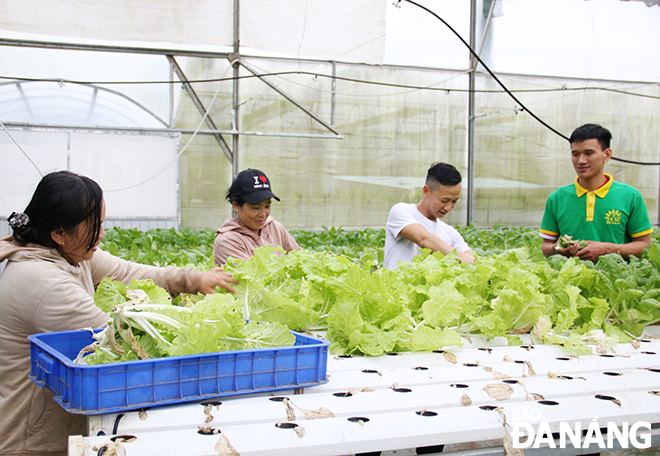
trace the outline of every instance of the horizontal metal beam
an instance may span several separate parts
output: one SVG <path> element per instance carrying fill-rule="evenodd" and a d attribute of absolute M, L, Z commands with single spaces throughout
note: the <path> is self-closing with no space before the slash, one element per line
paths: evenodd
<path fill-rule="evenodd" d="M 91 132 L 117 132 L 133 134 L 156 133 L 164 134 L 169 133 L 194 134 L 195 129 L 177 129 L 155 128 L 131 127 L 101 127 L 50 125 L 38 125 L 26 123 L 10 122 L 2 122 L 8 129 L 17 130 L 48 131 Z M 287 133 L 252 131 L 222 130 L 198 130 L 195 134 L 202 135 L 208 135 L 227 134 L 249 136 L 257 136 L 280 137 L 333 139 L 343 139 L 343 135 L 316 134 L 298 133 Z"/>
<path fill-rule="evenodd" d="M 25 47 L 65 50 L 94 51 L 105 52 L 126 53 L 160 55 L 170 55 L 205 58 L 227 58 L 230 52 L 221 52 L 201 51 L 177 49 L 151 48 L 118 46 L 98 45 L 94 45 L 74 43 L 22 40 L 0 38 L 0 45 L 6 46 Z"/>

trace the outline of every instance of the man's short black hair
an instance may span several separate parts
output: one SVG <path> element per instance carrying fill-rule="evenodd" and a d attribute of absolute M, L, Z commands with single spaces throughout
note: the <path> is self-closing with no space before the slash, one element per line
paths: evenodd
<path fill-rule="evenodd" d="M 433 186 L 437 184 L 451 186 L 458 185 L 462 180 L 461 174 L 459 172 L 453 165 L 445 163 L 439 162 L 434 164 L 429 168 L 426 179 L 426 185 Z"/>
<path fill-rule="evenodd" d="M 595 124 L 585 124 L 575 129 L 569 138 L 569 142 L 572 144 L 591 139 L 597 139 L 603 150 L 609 149 L 612 136 L 611 132 L 602 126 Z"/>

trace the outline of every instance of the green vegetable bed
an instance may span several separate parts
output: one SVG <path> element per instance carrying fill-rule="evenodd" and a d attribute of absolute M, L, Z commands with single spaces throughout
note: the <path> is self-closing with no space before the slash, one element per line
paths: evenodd
<path fill-rule="evenodd" d="M 645 326 L 660 321 L 660 251 L 658 247 L 658 229 L 653 232 L 654 241 L 640 259 L 632 258 L 628 263 L 615 253 L 601 258 L 597 264 L 556 256 L 546 260 L 541 253 L 541 240 L 536 229 L 500 226 L 485 231 L 471 226 L 458 229 L 480 258 L 472 265 L 460 264 L 454 255 L 425 254 L 402 266 L 398 272 L 381 269 L 384 230 L 347 231 L 335 228 L 315 232 L 295 230 L 292 234 L 306 250 L 285 254 L 269 247 L 261 247 L 250 261 L 230 261 L 226 267 L 240 280 L 235 297 L 241 302 L 243 316 L 251 320 L 281 323 L 294 330 L 325 330 L 334 353 L 376 355 L 394 351 L 422 351 L 460 344 L 470 336 L 507 337 L 512 344 L 520 343 L 519 334 L 531 332 L 534 342 L 560 344 L 575 353 L 591 353 L 593 344 L 602 352 L 621 342 L 635 341 Z M 211 255 L 214 231 L 154 230 L 144 233 L 133 230 L 108 230 L 102 248 L 130 260 L 148 264 L 190 266 L 205 269 L 212 267 Z"/>

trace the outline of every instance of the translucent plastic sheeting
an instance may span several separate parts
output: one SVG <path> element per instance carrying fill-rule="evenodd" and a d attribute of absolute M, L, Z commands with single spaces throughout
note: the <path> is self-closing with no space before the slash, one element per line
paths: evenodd
<path fill-rule="evenodd" d="M 5 122 L 40 124 L 51 124 L 75 126 L 108 126 L 123 127 L 127 126 L 140 127 L 163 128 L 168 125 L 131 99 L 118 92 L 82 84 L 34 81 L 0 83 L 0 119 Z"/>
<path fill-rule="evenodd" d="M 233 45 L 233 0 L 162 0 L 157 2 L 146 0 L 91 1 L 87 2 L 35 0 L 26 1 L 4 0 L 0 2 L 0 30 L 32 33 L 87 41 L 142 42 L 151 47 L 188 47 L 230 50 Z M 241 43 L 243 53 L 256 50 L 260 53 L 318 58 L 341 55 L 349 60 L 383 63 L 385 39 L 369 46 L 363 44 L 386 34 L 385 11 L 391 3 L 378 0 L 353 1 L 341 0 L 330 2 L 299 0 L 284 2 L 252 0 L 241 2 Z M 338 25 L 351 33 L 336 33 Z"/>
<path fill-rule="evenodd" d="M 636 80 L 656 80 L 660 72 L 660 51 L 655 44 L 660 40 L 660 7 L 647 8 L 641 1 L 527 0 L 497 0 L 497 15 L 487 22 L 487 1 L 475 0 L 477 36 L 485 60 L 495 71 L 579 77 Z M 427 12 L 403 0 L 334 0 L 292 0 L 285 2 L 258 0 L 241 0 L 240 5 L 240 42 L 242 55 L 272 56 L 447 68 L 467 68 L 470 54 L 447 27 Z M 0 0 L 0 36 L 7 38 L 22 38 L 55 41 L 134 45 L 150 47 L 212 50 L 226 52 L 233 50 L 234 0 L 117 0 L 112 2 L 61 0 Z M 442 17 L 467 41 L 469 36 L 471 0 L 417 0 L 423 5 Z M 611 24 L 605 34 L 602 24 Z"/>
<path fill-rule="evenodd" d="M 418 202 L 428 165 L 439 160 L 454 164 L 464 176 L 462 199 L 444 221 L 453 224 L 467 223 L 467 193 L 474 191 L 474 223 L 482 227 L 497 224 L 539 226 L 547 197 L 557 187 L 570 184 L 575 178 L 567 142 L 537 122 L 498 87 L 489 75 L 479 74 L 476 81 L 474 189 L 467 186 L 467 73 L 456 71 L 336 64 L 335 102 L 333 111 L 332 63 L 305 63 L 267 59 L 246 59 L 248 64 L 263 74 L 296 71 L 300 74 L 264 76 L 328 123 L 332 120 L 344 139 L 331 139 L 332 133 L 255 77 L 241 81 L 239 117 L 239 130 L 280 134 L 317 134 L 327 138 L 300 138 L 257 135 L 241 136 L 238 158 L 240 170 L 249 167 L 261 169 L 269 176 L 280 201 L 273 204 L 273 216 L 290 228 L 319 229 L 323 226 L 342 226 L 346 228 L 384 227 L 390 207 L 399 201 Z M 612 131 L 614 155 L 625 159 L 649 162 L 659 162 L 660 131 L 653 127 L 660 119 L 660 87 L 650 84 L 500 75 L 504 83 L 516 92 L 517 97 L 549 124 L 567 136 L 578 126 L 590 122 L 600 123 Z M 184 155 L 182 169 L 182 224 L 194 227 L 219 226 L 231 212 L 223 196 L 231 179 L 231 168 L 214 139 L 196 137 Z M 616 180 L 636 186 L 644 195 L 652 222 L 657 221 L 658 167 L 622 164 L 612 160 L 605 168 Z M 227 61 L 190 59 L 186 68 L 191 79 L 226 74 L 231 70 Z M 219 128 L 230 128 L 232 123 L 230 82 L 225 82 L 210 112 Z M 178 123 L 191 127 L 200 115 L 185 95 L 177 113 Z M 198 94 L 208 106 L 218 86 L 208 83 L 195 85 Z M 395 87 L 372 82 L 399 85 Z"/>
<path fill-rule="evenodd" d="M 179 173 L 177 155 L 179 148 L 179 136 L 171 134 L 150 135 L 104 134 L 31 131 L 13 131 L 12 135 L 40 169 L 36 170 L 4 132 L 0 137 L 0 162 L 13 165 L 0 167 L 0 220 L 4 220 L 13 211 L 24 211 L 41 177 L 39 171 L 43 174 L 53 171 L 66 169 L 88 176 L 97 181 L 103 190 L 107 208 L 106 218 L 157 218 L 178 220 L 178 181 Z"/>

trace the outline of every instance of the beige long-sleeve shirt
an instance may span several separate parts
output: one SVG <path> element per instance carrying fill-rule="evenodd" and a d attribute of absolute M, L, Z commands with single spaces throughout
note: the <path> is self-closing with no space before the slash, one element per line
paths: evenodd
<path fill-rule="evenodd" d="M 115 257 L 98 249 L 91 260 L 75 265 L 69 264 L 56 250 L 33 244 L 23 245 L 15 243 L 11 237 L 0 240 L 0 261 L 9 260 L 0 277 L 0 405 L 0 456 L 29 455 L 66 455 L 68 435 L 85 434 L 86 417 L 69 413 L 53 400 L 53 394 L 46 388 L 39 387 L 28 378 L 30 371 L 30 346 L 27 336 L 38 333 L 103 327 L 110 318 L 94 304 L 93 297 L 95 289 L 103 278 L 110 277 L 128 284 L 133 278 L 140 279 L 152 278 L 155 283 L 174 295 L 184 292 L 197 293 L 201 280 L 201 271 L 173 267 L 161 268 L 136 264 Z"/>

